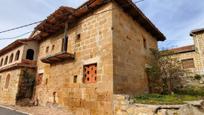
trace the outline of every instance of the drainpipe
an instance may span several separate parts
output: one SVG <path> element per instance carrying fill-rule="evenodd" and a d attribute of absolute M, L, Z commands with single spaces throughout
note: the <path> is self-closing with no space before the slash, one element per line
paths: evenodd
<path fill-rule="evenodd" d="M 68 34 L 67 36 L 68 32 L 68 22 L 65 22 L 65 28 L 64 33 L 64 37 L 62 41 L 62 52 L 67 52 L 68 42 Z"/>

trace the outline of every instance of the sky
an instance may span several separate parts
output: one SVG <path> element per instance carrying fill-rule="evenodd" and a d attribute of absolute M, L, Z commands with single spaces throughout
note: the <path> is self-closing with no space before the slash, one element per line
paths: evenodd
<path fill-rule="evenodd" d="M 192 29 L 204 28 L 204 0 L 145 0 L 136 4 L 143 12 L 164 35 L 166 36 L 167 40 L 163 42 L 159 42 L 159 48 L 162 49 L 170 48 L 193 44 L 192 38 L 188 35 Z M 58 8 L 61 6 L 70 6 L 76 8 L 87 0 L 0 0 L 0 31 L 6 30 L 12 28 L 27 24 L 45 19 L 48 16 Z M 11 39 L 3 39 L 6 38 L 12 38 L 25 33 L 32 31 L 36 25 L 32 26 L 5 33 L 0 33 L 0 49 L 1 49 L 10 43 L 17 39 L 24 38 L 28 37 L 28 34 L 19 38 Z M 135 2 L 139 0 L 133 0 Z"/>

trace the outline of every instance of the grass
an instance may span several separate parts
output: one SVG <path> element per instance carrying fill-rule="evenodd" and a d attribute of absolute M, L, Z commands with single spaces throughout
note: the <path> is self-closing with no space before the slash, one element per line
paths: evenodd
<path fill-rule="evenodd" d="M 138 96 L 134 97 L 134 101 L 135 103 L 148 104 L 163 104 L 161 105 L 166 104 L 170 105 L 177 104 L 182 104 L 186 103 L 183 101 L 191 101 L 200 100 L 204 98 L 202 96 L 194 95 L 196 96 L 192 95 L 184 95 L 178 94 L 168 95 L 152 94 L 144 94 L 146 95 Z"/>

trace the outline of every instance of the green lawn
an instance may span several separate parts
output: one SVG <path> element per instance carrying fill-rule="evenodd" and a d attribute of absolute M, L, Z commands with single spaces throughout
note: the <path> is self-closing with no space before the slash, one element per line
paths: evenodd
<path fill-rule="evenodd" d="M 172 95 L 168 95 L 152 94 L 144 94 L 146 95 L 138 96 L 134 97 L 134 101 L 135 103 L 148 104 L 170 104 L 168 105 L 177 104 L 184 104 L 184 101 L 191 101 L 204 99 L 202 96 L 185 95 L 174 94 Z"/>

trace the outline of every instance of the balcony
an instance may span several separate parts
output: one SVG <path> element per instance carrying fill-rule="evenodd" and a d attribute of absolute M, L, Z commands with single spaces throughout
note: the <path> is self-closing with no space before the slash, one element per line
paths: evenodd
<path fill-rule="evenodd" d="M 5 66 L 5 67 L 0 68 L 0 72 L 7 71 L 7 70 L 11 70 L 21 68 L 25 68 L 23 67 L 28 68 L 34 69 L 38 66 L 36 66 L 36 61 L 24 59 L 23 58 L 21 62 L 17 62 L 13 64 Z"/>
<path fill-rule="evenodd" d="M 44 63 L 51 64 L 58 63 L 66 61 L 73 61 L 75 58 L 75 54 L 70 53 L 66 52 L 62 52 L 52 55 L 50 55 L 46 57 L 41 59 L 42 62 Z"/>

